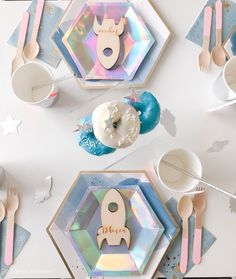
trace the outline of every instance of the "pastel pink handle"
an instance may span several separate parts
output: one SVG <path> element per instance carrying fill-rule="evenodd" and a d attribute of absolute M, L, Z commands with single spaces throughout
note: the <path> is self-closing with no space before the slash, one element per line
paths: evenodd
<path fill-rule="evenodd" d="M 27 31 L 29 18 L 29 14 L 28 12 L 24 12 L 21 23 L 20 28 L 19 35 L 19 39 L 17 40 L 20 40 L 23 44 L 25 43 L 25 39 Z"/>
<path fill-rule="evenodd" d="M 222 29 L 222 2 L 223 1 L 219 0 L 216 3 L 216 29 Z"/>
<path fill-rule="evenodd" d="M 194 264 L 199 264 L 201 261 L 201 254 L 202 238 L 202 229 L 195 229 L 194 236 L 193 253 L 192 259 Z"/>
<path fill-rule="evenodd" d="M 14 234 L 14 230 L 10 229 L 8 230 L 7 231 L 6 239 L 5 256 L 5 264 L 8 266 L 12 264 L 13 260 L 13 246 Z"/>
<path fill-rule="evenodd" d="M 212 8 L 209 6 L 207 6 L 204 11 L 204 35 L 210 37 L 211 29 L 212 13 Z"/>
<path fill-rule="evenodd" d="M 181 251 L 180 266 L 180 270 L 182 274 L 185 274 L 187 270 L 188 262 L 188 238 L 182 238 Z"/>
<path fill-rule="evenodd" d="M 41 19 L 43 9 L 45 1 L 43 0 L 38 0 L 36 11 L 35 20 L 35 25 L 39 26 Z"/>

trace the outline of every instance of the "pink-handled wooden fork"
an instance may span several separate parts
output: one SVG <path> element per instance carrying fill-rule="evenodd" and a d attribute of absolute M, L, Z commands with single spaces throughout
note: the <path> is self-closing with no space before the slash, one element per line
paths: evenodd
<path fill-rule="evenodd" d="M 193 252 L 192 259 L 194 264 L 199 264 L 201 261 L 201 257 L 202 237 L 202 232 L 203 216 L 204 210 L 205 212 L 206 204 L 205 191 L 200 193 L 195 194 L 194 198 L 193 199 L 193 204 L 195 215 L 195 226 L 194 237 Z M 197 191 L 201 191 L 204 189 L 198 186 Z"/>
<path fill-rule="evenodd" d="M 13 254 L 14 234 L 14 228 L 15 218 L 15 214 L 19 206 L 19 198 L 16 189 L 10 188 L 12 189 L 8 189 L 7 194 L 6 206 L 7 214 L 7 225 L 6 234 L 5 253 L 5 261 L 4 261 L 7 266 L 11 265 L 13 261 Z"/>
<path fill-rule="evenodd" d="M 178 213 L 182 220 L 182 240 L 181 247 L 180 266 L 180 270 L 182 274 L 185 274 L 187 270 L 188 266 L 188 249 L 189 237 L 188 222 L 189 218 L 192 214 L 193 210 L 193 204 L 191 198 L 188 196 L 183 196 L 180 200 L 178 204 L 178 208 L 177 209 Z"/>

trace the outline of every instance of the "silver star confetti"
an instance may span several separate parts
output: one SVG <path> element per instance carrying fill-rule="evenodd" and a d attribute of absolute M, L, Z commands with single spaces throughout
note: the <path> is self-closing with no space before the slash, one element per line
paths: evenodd
<path fill-rule="evenodd" d="M 132 90 L 132 92 L 130 96 L 125 97 L 125 99 L 129 100 L 131 104 L 138 102 L 142 102 L 141 101 L 138 94 L 137 94 L 135 90 Z"/>
<path fill-rule="evenodd" d="M 80 125 L 82 124 L 77 124 L 77 128 L 72 132 L 79 132 L 77 131 L 84 132 L 91 132 L 93 129 L 92 125 L 87 123 L 84 124 Z"/>

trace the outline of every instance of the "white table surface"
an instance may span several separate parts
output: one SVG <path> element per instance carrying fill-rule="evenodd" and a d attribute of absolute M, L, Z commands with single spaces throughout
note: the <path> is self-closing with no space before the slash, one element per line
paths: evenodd
<path fill-rule="evenodd" d="M 68 81 L 60 85 L 61 97 L 58 103 L 54 108 L 46 110 L 30 107 L 19 102 L 14 96 L 11 88 L 10 69 L 15 49 L 7 44 L 9 36 L 20 19 L 29 2 L 19 1 L 0 1 L 0 114 L 0 121 L 4 121 L 9 114 L 16 119 L 22 120 L 22 124 L 19 128 L 19 133 L 5 137 L 0 129 L 0 164 L 7 170 L 7 179 L 4 186 L 14 186 L 18 188 L 21 195 L 21 206 L 17 216 L 17 223 L 24 227 L 31 232 L 31 237 L 7 274 L 7 278 L 53 278 L 57 277 L 68 278 L 69 274 L 46 232 L 46 228 L 79 170 L 102 169 L 111 163 L 114 158 L 106 157 L 99 160 L 88 155 L 76 145 L 75 136 L 72 132 L 78 118 L 94 106 L 94 102 L 85 103 L 92 96 L 96 96 L 97 92 L 82 92 L 78 85 L 73 81 Z M 184 38 L 200 9 L 205 4 L 204 0 L 192 1 L 186 0 L 172 1 L 161 0 L 153 2 L 162 17 L 173 33 L 172 39 L 146 88 L 156 94 L 163 108 L 167 108 L 176 116 L 177 133 L 176 137 L 170 137 L 161 126 L 151 135 L 157 137 L 161 134 L 162 140 L 190 148 L 198 154 L 203 164 L 205 177 L 213 183 L 224 186 L 228 191 L 236 192 L 235 176 L 236 156 L 236 131 L 235 126 L 236 110 L 235 106 L 213 114 L 206 113 L 207 108 L 217 103 L 212 91 L 212 85 L 220 69 L 213 66 L 208 74 L 200 73 L 197 66 L 197 60 L 199 48 Z M 208 205 L 205 221 L 205 225 L 218 239 L 204 257 L 202 264 L 193 268 L 188 276 L 231 276 L 236 275 L 235 255 L 236 251 L 236 214 L 229 211 L 229 198 L 211 190 L 208 195 Z M 54 181 L 51 200 L 41 205 L 35 205 L 34 200 L 34 191 L 48 174 L 52 176 Z M 229 140 L 230 142 L 220 153 L 206 153 L 207 149 L 217 140 Z M 141 154 L 131 162 L 120 168 L 134 169 L 141 164 L 145 166 Z M 68 72 L 67 66 L 62 62 L 57 70 L 54 70 L 55 76 L 60 76 Z M 143 137 L 136 145 L 142 145 L 149 137 Z M 171 195 L 161 188 L 161 193 L 166 197 Z M 58 1 L 57 5 L 66 6 L 68 2 Z M 117 153 L 117 158 L 125 153 Z"/>

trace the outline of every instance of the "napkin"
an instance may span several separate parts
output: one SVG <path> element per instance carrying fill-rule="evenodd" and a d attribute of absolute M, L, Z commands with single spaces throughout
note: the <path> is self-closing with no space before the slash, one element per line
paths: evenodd
<path fill-rule="evenodd" d="M 58 66 L 61 60 L 61 56 L 55 48 L 51 40 L 51 35 L 53 31 L 56 27 L 64 11 L 59 7 L 45 2 L 45 4 L 42 16 L 41 23 L 39 31 L 37 40 L 40 46 L 40 50 L 39 54 L 37 58 L 47 63 L 55 68 Z M 28 11 L 30 14 L 29 24 L 27 33 L 26 42 L 30 42 L 29 41 L 31 37 L 31 33 L 33 28 L 35 13 L 36 12 L 37 0 L 33 0 L 29 6 Z M 8 43 L 14 46 L 18 45 L 17 44 L 19 28 L 19 24 L 9 39 Z"/>
<path fill-rule="evenodd" d="M 167 252 L 160 265 L 158 269 L 167 279 L 172 279 L 175 274 L 176 279 L 181 279 L 185 276 L 178 271 L 178 265 L 180 260 L 181 242 L 181 234 L 179 234 L 173 244 Z M 195 219 L 192 215 L 189 220 L 189 250 L 188 271 L 194 266 L 192 260 L 193 244 L 195 224 Z M 214 235 L 206 229 L 204 227 L 202 233 L 202 255 L 206 253 L 207 251 L 212 245 L 216 239 Z M 172 198 L 166 203 L 167 207 L 179 226 L 181 226 L 181 219 L 177 212 L 177 201 Z"/>
<path fill-rule="evenodd" d="M 30 236 L 30 232 L 27 231 L 27 230 L 20 226 L 16 224 L 15 225 L 14 244 L 14 259 L 18 256 L 22 249 L 25 244 L 29 238 Z M 4 263 L 5 246 L 6 232 L 6 227 L 7 223 L 6 219 L 1 223 L 0 228 L 0 254 L 0 279 L 3 279 L 10 267 L 11 266 L 6 266 Z"/>
<path fill-rule="evenodd" d="M 192 26 L 190 30 L 186 36 L 186 40 L 187 39 L 200 46 L 202 45 L 203 30 L 204 20 L 204 10 L 205 6 L 210 6 L 213 8 L 212 23 L 211 31 L 210 46 L 210 50 L 215 46 L 216 34 L 215 21 L 216 17 L 215 10 L 215 6 L 216 0 L 208 0 L 206 4 L 201 11 L 199 15 Z M 223 41 L 226 40 L 232 31 L 233 28 L 236 23 L 236 3 L 229 0 L 224 0 L 223 3 L 223 33 L 222 35 Z"/>

